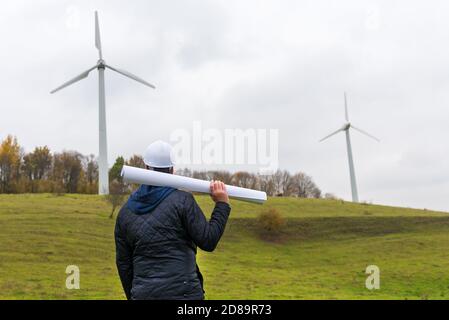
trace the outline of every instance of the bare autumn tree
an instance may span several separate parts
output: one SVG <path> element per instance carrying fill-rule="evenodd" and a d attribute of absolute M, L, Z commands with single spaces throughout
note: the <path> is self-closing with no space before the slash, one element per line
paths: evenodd
<path fill-rule="evenodd" d="M 175 174 L 182 176 L 188 177 L 192 177 L 192 170 L 191 170 L 187 168 L 180 168 L 175 170 Z"/>
<path fill-rule="evenodd" d="M 64 151 L 64 152 L 55 154 L 53 164 L 53 179 L 55 180 L 56 186 L 55 187 L 57 192 L 61 192 L 74 193 L 78 192 L 79 183 L 83 176 L 82 156 L 80 153 L 73 151 Z"/>
<path fill-rule="evenodd" d="M 250 188 L 255 189 L 256 189 L 260 188 L 260 185 L 258 177 L 256 174 L 250 173 Z"/>
<path fill-rule="evenodd" d="M 282 185 L 283 179 L 283 174 L 281 170 L 279 168 L 271 177 L 275 192 L 274 196 L 282 196 L 283 194 L 283 189 Z"/>
<path fill-rule="evenodd" d="M 196 170 L 192 172 L 192 177 L 196 179 L 208 180 L 208 175 L 206 171 L 196 171 Z"/>
<path fill-rule="evenodd" d="M 23 158 L 23 165 L 22 169 L 24 174 L 27 178 L 30 185 L 30 192 L 39 192 L 40 188 L 40 182 L 45 179 L 49 177 L 52 164 L 52 156 L 48 147 L 44 146 L 42 147 L 36 147 L 33 152 L 26 154 Z"/>
<path fill-rule="evenodd" d="M 211 180 L 217 180 L 221 181 L 226 184 L 231 184 L 232 182 L 232 175 L 230 172 L 222 170 L 218 171 L 210 171 Z"/>
<path fill-rule="evenodd" d="M 201 175 L 204 177 L 201 179 L 209 181 L 213 180 L 213 175 L 212 171 L 202 171 Z"/>
<path fill-rule="evenodd" d="M 85 158 L 85 169 L 86 173 L 85 175 L 86 189 L 87 193 L 96 193 L 98 189 L 98 164 L 93 154 L 92 154 Z"/>
<path fill-rule="evenodd" d="M 22 152 L 16 138 L 10 135 L 8 135 L 2 142 L 0 145 L 0 193 L 8 193 L 17 192 L 19 179 L 20 177 L 20 172 Z"/>
<path fill-rule="evenodd" d="M 311 177 L 302 172 L 299 172 L 292 176 L 292 195 L 299 197 L 306 198 L 318 198 L 321 196 L 321 192 L 313 181 Z"/>
<path fill-rule="evenodd" d="M 104 196 L 105 201 L 111 205 L 111 212 L 109 218 L 111 218 L 112 220 L 116 208 L 123 204 L 127 194 L 127 190 L 125 184 L 124 186 L 123 182 L 116 180 L 111 181 L 110 183 L 109 194 Z"/>
<path fill-rule="evenodd" d="M 312 198 L 314 198 L 318 199 L 322 197 L 322 191 L 315 185 L 314 189 L 313 187 L 310 194 Z"/>
<path fill-rule="evenodd" d="M 235 172 L 232 176 L 232 183 L 238 186 L 246 188 L 256 188 L 258 181 L 257 176 L 251 173 L 243 171 Z"/>
<path fill-rule="evenodd" d="M 141 168 L 145 168 L 145 164 L 142 157 L 138 155 L 134 155 L 126 161 L 125 164 L 131 166 Z"/>
<path fill-rule="evenodd" d="M 258 177 L 260 189 L 265 192 L 266 192 L 268 196 L 274 196 L 275 194 L 275 188 L 271 175 L 259 175 Z"/>
<path fill-rule="evenodd" d="M 292 193 L 292 182 L 291 175 L 287 170 L 283 170 L 285 171 L 282 171 L 281 176 L 280 190 L 282 195 L 285 196 L 290 196 Z"/>

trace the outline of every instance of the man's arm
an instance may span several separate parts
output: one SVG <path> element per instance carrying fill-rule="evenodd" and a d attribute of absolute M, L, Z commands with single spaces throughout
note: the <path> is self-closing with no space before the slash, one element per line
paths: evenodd
<path fill-rule="evenodd" d="M 216 203 L 213 211 L 210 220 L 208 221 L 192 195 L 188 197 L 185 203 L 184 218 L 186 228 L 188 233 L 196 245 L 203 250 L 211 252 L 215 249 L 224 231 L 231 209 L 228 203 L 228 196 L 224 184 L 221 182 L 217 181 L 211 183 L 211 197 Z"/>
<path fill-rule="evenodd" d="M 120 223 L 120 215 L 116 221 L 115 232 L 116 254 L 116 263 L 121 282 L 126 296 L 129 301 L 131 297 L 131 291 L 133 276 L 132 250 L 127 242 Z"/>

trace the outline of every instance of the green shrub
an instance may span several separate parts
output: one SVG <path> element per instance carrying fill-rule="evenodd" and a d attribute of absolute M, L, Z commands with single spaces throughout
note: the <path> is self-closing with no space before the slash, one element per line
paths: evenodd
<path fill-rule="evenodd" d="M 263 236 L 275 236 L 279 235 L 285 225 L 285 220 L 277 209 L 273 208 L 269 208 L 261 212 L 258 217 L 258 223 L 259 231 L 261 231 Z"/>

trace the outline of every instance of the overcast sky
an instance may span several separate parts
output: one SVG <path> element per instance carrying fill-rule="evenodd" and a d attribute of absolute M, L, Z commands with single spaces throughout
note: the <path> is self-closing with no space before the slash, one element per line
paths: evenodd
<path fill-rule="evenodd" d="M 170 133 L 179 128 L 191 130 L 193 121 L 200 120 L 205 128 L 279 128 L 279 167 L 293 171 L 303 171 L 312 176 L 322 190 L 350 200 L 350 187 L 344 133 L 321 143 L 317 140 L 341 126 L 344 120 L 343 91 L 348 91 L 350 121 L 380 138 L 378 143 L 356 132 L 351 133 L 360 198 L 374 203 L 444 210 L 449 211 L 449 30 L 449 3 L 445 1 L 325 1 L 321 0 L 299 1 L 226 0 L 220 1 L 175 0 L 163 1 L 17 1 L 2 2 L 0 14 L 0 112 L 0 140 L 8 134 L 14 134 L 27 152 L 40 145 L 48 145 L 53 151 L 76 150 L 86 154 L 98 154 L 98 75 L 94 71 L 88 78 L 53 95 L 49 91 L 95 64 L 98 56 L 94 44 L 94 10 L 99 10 L 104 59 L 108 64 L 130 71 L 155 84 L 157 89 L 153 90 L 106 70 L 106 89 L 109 159 L 111 165 L 116 156 L 142 153 L 150 142 L 157 139 L 168 140 Z"/>

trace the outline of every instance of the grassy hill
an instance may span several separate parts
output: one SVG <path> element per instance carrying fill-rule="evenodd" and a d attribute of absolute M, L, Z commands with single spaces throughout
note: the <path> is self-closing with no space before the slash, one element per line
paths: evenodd
<path fill-rule="evenodd" d="M 273 198 L 262 206 L 234 201 L 232 214 L 223 238 L 215 252 L 211 253 L 199 252 L 199 264 L 204 276 L 207 299 L 449 299 L 449 214 L 430 211 L 348 203 L 340 201 L 285 198 Z M 0 299 L 124 299 L 116 270 L 113 234 L 115 220 L 109 219 L 109 208 L 101 197 L 88 195 L 68 195 L 60 196 L 48 194 L 27 195 L 0 195 Z M 288 222 L 277 241 L 262 240 L 257 227 L 257 215 L 262 209 L 276 207 Z M 81 272 L 81 290 L 67 290 L 65 286 L 65 267 L 72 264 L 78 265 Z M 380 290 L 369 291 L 365 287 L 365 268 L 372 264 L 378 265 L 381 273 Z M 207 214 L 213 205 L 207 196 L 197 196 L 200 205 Z"/>

